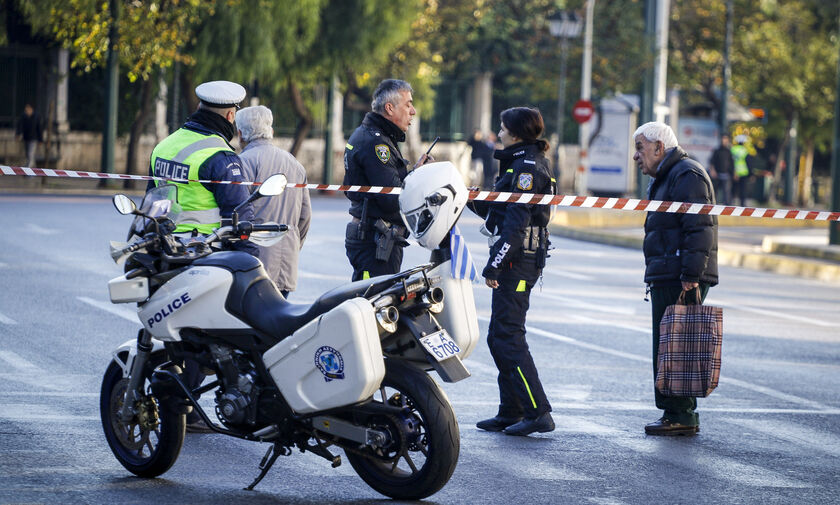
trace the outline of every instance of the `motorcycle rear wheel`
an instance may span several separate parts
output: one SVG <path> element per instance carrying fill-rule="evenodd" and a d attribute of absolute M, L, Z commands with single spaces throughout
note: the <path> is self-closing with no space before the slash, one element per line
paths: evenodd
<path fill-rule="evenodd" d="M 393 442 L 377 456 L 365 456 L 358 453 L 346 452 L 347 459 L 360 477 L 375 490 L 391 498 L 413 500 L 425 498 L 440 490 L 449 480 L 457 464 L 460 447 L 460 437 L 458 425 L 446 395 L 429 375 L 407 364 L 394 360 L 387 360 L 385 377 L 378 393 L 374 395 L 374 401 L 387 402 L 392 405 L 410 407 L 411 415 L 402 418 L 372 419 L 366 424 L 372 428 L 385 429 L 392 433 Z"/>
<path fill-rule="evenodd" d="M 119 414 L 123 404 L 124 394 L 128 384 L 128 379 L 123 377 L 122 368 L 113 360 L 104 374 L 100 395 L 100 410 L 102 425 L 107 442 L 118 461 L 129 471 L 137 476 L 151 478 L 163 474 L 174 464 L 180 452 L 185 435 L 185 415 L 177 413 L 152 396 L 148 394 L 149 377 L 154 366 L 147 366 L 143 388 L 147 393 L 140 402 L 139 414 L 126 423 L 120 419 Z"/>

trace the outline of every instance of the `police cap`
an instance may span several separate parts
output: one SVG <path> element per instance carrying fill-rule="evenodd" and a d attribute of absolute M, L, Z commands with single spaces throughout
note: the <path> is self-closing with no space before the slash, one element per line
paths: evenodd
<path fill-rule="evenodd" d="M 196 87 L 195 92 L 200 101 L 208 106 L 222 108 L 239 107 L 239 103 L 245 98 L 246 92 L 245 88 L 239 84 L 228 81 L 212 81 L 203 83 Z"/>

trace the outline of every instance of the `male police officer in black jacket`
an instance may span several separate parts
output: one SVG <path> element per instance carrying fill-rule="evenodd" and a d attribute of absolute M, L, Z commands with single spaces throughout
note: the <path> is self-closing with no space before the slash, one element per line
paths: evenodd
<path fill-rule="evenodd" d="M 700 301 L 704 300 L 710 286 L 718 284 L 717 249 L 717 217 L 711 215 L 649 212 L 645 222 L 645 235 L 643 247 L 646 264 L 644 281 L 649 285 L 652 305 L 653 370 L 656 377 L 660 322 L 668 305 L 675 304 L 682 291 L 686 291 L 687 299 L 694 301 L 699 291 Z M 667 124 L 651 121 L 639 127 L 634 134 L 635 152 L 634 159 L 644 174 L 653 177 L 648 192 L 648 198 L 652 200 L 688 202 L 706 204 L 715 204 L 712 183 L 705 169 L 678 146 L 676 136 Z M 656 407 L 664 411 L 660 419 L 644 427 L 647 435 L 693 435 L 699 431 L 699 419 L 696 411 L 696 399 L 689 397 L 667 397 L 655 389 Z"/>
<path fill-rule="evenodd" d="M 405 140 L 405 134 L 416 112 L 412 100 L 412 88 L 407 82 L 388 78 L 380 83 L 373 95 L 372 110 L 350 137 L 345 148 L 345 185 L 400 187 L 407 173 L 407 160 L 403 159 L 397 144 Z M 397 195 L 384 195 L 346 192 L 351 204 L 349 211 L 353 219 L 347 226 L 345 243 L 347 256 L 353 268 L 352 281 L 399 272 L 403 255 L 402 248 L 407 245 L 407 232 L 401 220 Z M 428 158 L 425 154 L 415 166 L 423 165 Z"/>

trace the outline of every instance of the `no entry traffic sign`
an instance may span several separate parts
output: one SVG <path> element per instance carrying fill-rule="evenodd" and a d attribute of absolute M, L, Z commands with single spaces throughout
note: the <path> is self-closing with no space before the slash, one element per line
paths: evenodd
<path fill-rule="evenodd" d="M 590 120 L 594 112 L 592 103 L 588 100 L 580 99 L 575 104 L 573 108 L 573 118 L 577 123 L 582 124 Z"/>

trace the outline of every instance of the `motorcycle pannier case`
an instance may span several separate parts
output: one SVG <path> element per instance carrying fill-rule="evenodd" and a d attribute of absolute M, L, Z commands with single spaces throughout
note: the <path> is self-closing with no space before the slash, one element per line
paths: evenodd
<path fill-rule="evenodd" d="M 369 398 L 378 388 L 386 373 L 374 310 L 369 300 L 359 297 L 344 302 L 306 325 L 268 350 L 263 356 L 265 364 L 279 389 L 293 410 L 303 414 L 349 405 Z"/>

